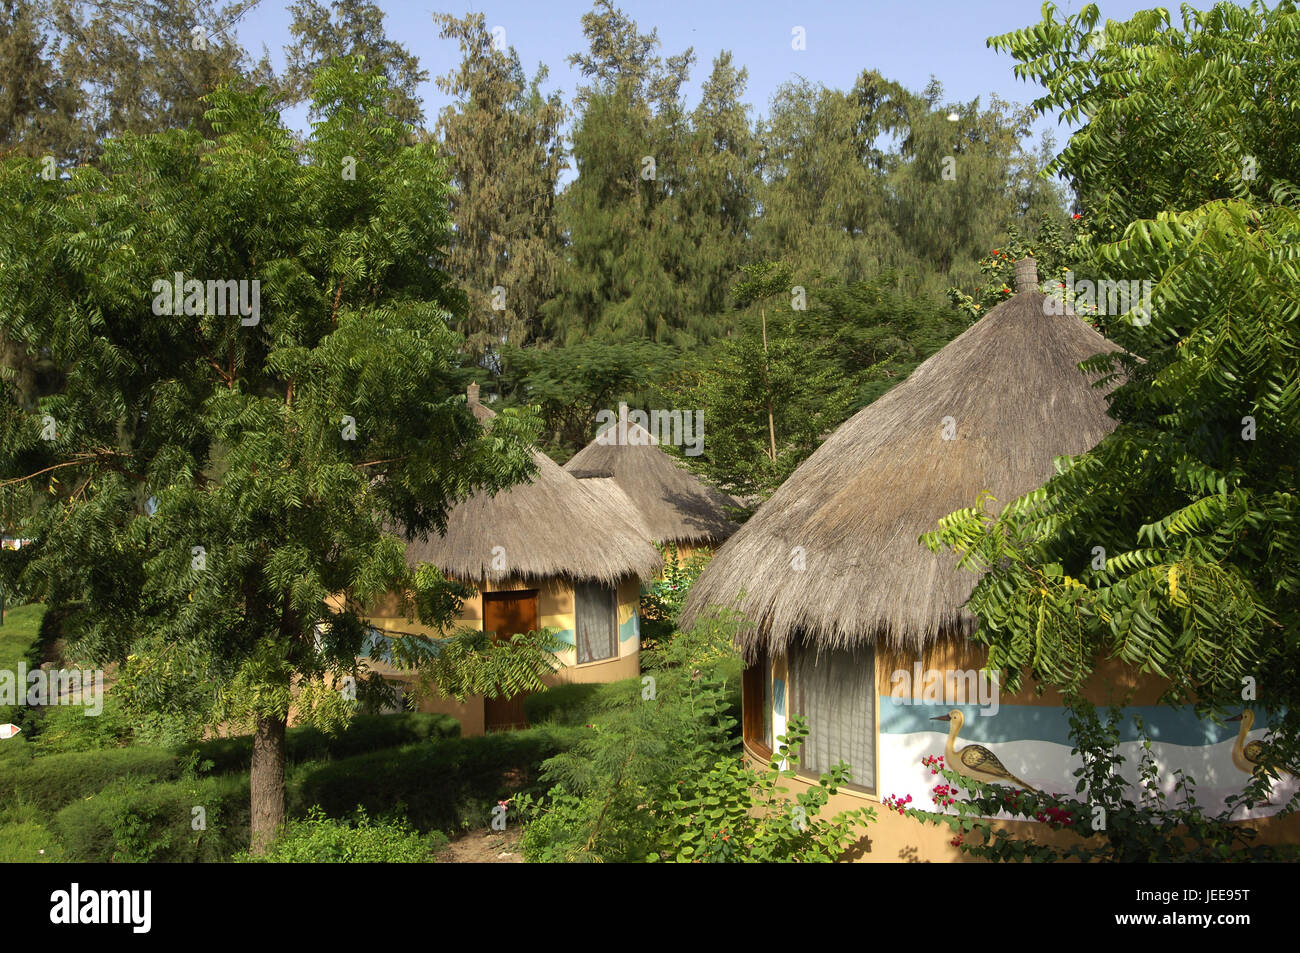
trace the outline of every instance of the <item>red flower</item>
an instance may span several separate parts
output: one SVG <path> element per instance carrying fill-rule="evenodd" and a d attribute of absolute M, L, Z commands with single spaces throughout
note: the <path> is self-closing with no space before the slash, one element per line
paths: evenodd
<path fill-rule="evenodd" d="M 1072 217 L 1074 220 L 1078 220 L 1082 217 L 1080 213 L 1074 213 Z"/>

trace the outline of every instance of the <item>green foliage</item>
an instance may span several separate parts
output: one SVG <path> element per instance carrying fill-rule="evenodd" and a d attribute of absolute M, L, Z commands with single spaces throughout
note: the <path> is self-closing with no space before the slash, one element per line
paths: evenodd
<path fill-rule="evenodd" d="M 491 810 L 499 801 L 536 784 L 538 764 L 573 744 L 577 736 L 572 729 L 550 726 L 395 748 L 304 769 L 292 792 L 291 803 L 305 806 L 320 805 L 329 816 L 344 817 L 359 805 L 376 817 L 397 809 L 419 831 L 454 831 L 485 826 L 491 819 Z"/>
<path fill-rule="evenodd" d="M 51 815 L 66 804 L 96 793 L 111 781 L 123 778 L 134 778 L 150 781 L 165 781 L 177 777 L 181 768 L 175 755 L 164 750 L 134 747 L 47 755 L 27 761 L 16 759 L 0 762 L 0 799 L 20 799 L 46 815 Z"/>
<path fill-rule="evenodd" d="M 420 68 L 418 59 L 401 44 L 388 37 L 384 28 L 385 12 L 370 0 L 329 0 L 328 4 L 313 0 L 293 0 L 287 11 L 292 18 L 288 29 L 294 41 L 285 49 L 285 71 L 276 80 L 277 90 L 286 102 L 296 104 L 309 100 L 313 77 L 321 67 L 333 60 L 345 57 L 363 57 L 367 70 L 380 70 L 393 94 L 393 111 L 400 120 L 415 125 L 423 119 L 418 88 L 428 80 L 428 73 Z"/>
<path fill-rule="evenodd" d="M 552 722 L 562 725 L 573 726 L 588 724 L 595 713 L 607 706 L 612 699 L 625 697 L 640 688 L 640 677 L 605 683 L 571 683 L 558 685 L 528 696 L 524 701 L 524 711 L 530 725 L 537 725 Z"/>
<path fill-rule="evenodd" d="M 834 862 L 863 834 L 856 828 L 876 820 L 874 807 L 843 811 L 828 819 L 819 815 L 839 786 L 852 780 L 846 764 L 839 764 L 821 776 L 816 784 L 790 798 L 780 779 L 795 777 L 800 748 L 809 731 L 803 719 L 793 718 L 786 735 L 777 738 L 779 748 L 763 771 L 754 771 L 734 756 L 720 760 L 705 774 L 683 780 L 675 797 L 664 804 L 652 806 L 668 821 L 656 849 L 646 859 L 685 862 Z"/>
<path fill-rule="evenodd" d="M 1033 104 L 1038 111 L 1056 110 L 1060 122 L 1077 127 L 1063 151 L 1045 169 L 1066 177 L 1075 191 L 1088 228 L 1098 243 L 1118 240 L 1134 220 L 1155 218 L 1160 212 L 1191 209 L 1208 201 L 1233 198 L 1268 202 L 1276 184 L 1300 182 L 1300 129 L 1295 120 L 1296 77 L 1292 66 L 1300 52 L 1300 14 L 1290 0 L 1274 4 L 1253 0 L 1247 7 L 1221 1 L 1203 12 L 1184 4 L 1178 26 L 1167 8 L 1144 9 L 1126 21 L 1102 20 L 1098 5 L 1087 3 L 1075 14 L 1063 16 L 1055 4 L 1045 3 L 1042 22 L 989 39 L 989 45 L 1014 56 L 1016 77 L 1037 82 L 1045 91 Z"/>
<path fill-rule="evenodd" d="M 568 165 L 558 130 L 567 113 L 557 93 L 544 96 L 539 90 L 548 72 L 541 66 L 530 83 L 513 48 L 499 50 L 482 12 L 459 17 L 434 13 L 442 39 L 457 39 L 462 59 L 451 72 L 438 78 L 438 87 L 455 101 L 439 115 L 437 130 L 442 153 L 448 157 L 453 192 L 449 201 L 456 228 L 446 265 L 464 290 L 468 304 L 458 322 L 473 362 L 499 373 L 501 345 L 521 346 L 542 331 L 541 305 L 552 296 L 564 241 L 555 211 L 559 176 Z"/>
<path fill-rule="evenodd" d="M 675 363 L 675 355 L 670 348 L 644 341 L 607 342 L 590 339 L 557 349 L 503 347 L 505 365 L 501 380 L 510 400 L 539 408 L 546 437 L 545 447 L 559 460 L 564 460 L 583 447 L 593 436 L 599 410 L 616 409 L 618 400 L 645 388 L 649 381 L 665 376 Z"/>
<path fill-rule="evenodd" d="M 645 677 L 640 684 L 632 681 L 616 683 L 621 689 L 600 695 L 603 708 L 590 714 L 591 721 L 570 749 L 544 762 L 541 779 L 552 787 L 545 797 L 522 796 L 512 801 L 526 825 L 520 848 L 529 861 L 641 861 L 653 849 L 659 832 L 667 822 L 666 806 L 684 780 L 702 775 L 722 757 L 735 753 L 738 746 L 722 664 L 735 656 L 730 641 L 736 626 L 735 619 L 716 619 L 675 637 L 654 651 L 642 653 Z"/>
<path fill-rule="evenodd" d="M 67 804 L 54 818 L 53 827 L 63 845 L 68 860 L 95 863 L 122 862 L 222 862 L 249 845 L 249 786 L 247 774 L 199 779 L 191 776 L 165 783 L 128 779 L 115 781 L 95 793 Z"/>
<path fill-rule="evenodd" d="M 1050 217 L 1042 223 L 1035 239 L 1030 241 L 1015 224 L 1009 227 L 1004 241 L 980 261 L 981 283 L 972 297 L 956 287 L 948 289 L 949 301 L 973 323 L 997 305 L 1016 294 L 1014 263 L 1022 258 L 1034 257 L 1040 286 L 1061 298 L 1073 309 L 1075 305 L 1073 296 L 1064 291 L 1066 273 L 1077 269 L 1086 258 L 1086 241 L 1081 237 L 1070 237 L 1072 230 L 1065 229 Z M 1091 315 L 1079 315 L 1096 327 L 1097 323 Z"/>
<path fill-rule="evenodd" d="M 937 785 L 933 797 L 938 805 L 952 809 L 952 814 L 911 808 L 889 797 L 884 806 L 930 824 L 945 824 L 955 833 L 954 844 L 973 857 L 995 861 L 1144 863 L 1155 862 L 1293 861 L 1300 858 L 1300 847 L 1255 844 L 1259 830 L 1247 822 L 1230 820 L 1238 806 L 1253 807 L 1266 800 L 1268 778 L 1260 774 L 1218 814 L 1208 814 L 1195 797 L 1196 781 L 1180 770 L 1176 772 L 1173 796 L 1166 795 L 1141 717 L 1134 716 L 1141 746 L 1137 789 L 1119 773 L 1125 759 L 1118 754 L 1122 710 L 1113 706 L 1104 725 L 1092 705 L 1079 699 L 1071 702 L 1070 735 L 1075 745 L 1071 753 L 1082 756 L 1083 765 L 1074 771 L 1077 793 L 1085 792 L 1083 800 L 1054 794 L 1038 794 L 970 779 L 945 766 L 942 756 L 925 761 L 950 784 Z M 996 828 L 986 819 L 1001 814 L 1077 835 L 1054 844 L 1021 829 Z M 959 788 L 968 797 L 958 801 Z"/>
<path fill-rule="evenodd" d="M 684 560 L 674 543 L 656 544 L 665 562 L 661 578 L 643 584 L 640 602 L 641 634 L 643 648 L 653 649 L 662 641 L 668 639 L 676 629 L 678 618 L 693 584 L 710 560 L 712 554 L 705 550 L 697 550 Z"/>
<path fill-rule="evenodd" d="M 421 713 L 401 713 L 384 715 L 357 715 L 339 732 L 331 735 L 312 726 L 301 726 L 288 729 L 286 733 L 286 759 L 288 763 L 345 759 L 380 750 L 410 745 L 420 742 L 431 743 L 460 735 L 460 724 L 448 715 Z M 210 739 L 182 749 L 181 755 L 196 755 L 200 762 L 209 764 L 212 773 L 228 773 L 246 769 L 251 757 L 252 736 Z"/>
<path fill-rule="evenodd" d="M 354 821 L 331 819 L 318 807 L 312 807 L 303 819 L 289 821 L 284 831 L 273 843 L 265 855 L 258 856 L 242 853 L 233 858 L 237 862 L 307 863 L 418 863 L 430 861 L 434 853 L 448 842 L 440 833 L 420 834 L 401 820 L 372 820 L 363 809 L 358 809 Z"/>
<path fill-rule="evenodd" d="M 663 387 L 670 405 L 704 410 L 707 434 L 701 455 L 680 458 L 704 472 L 719 488 L 738 497 L 767 496 L 819 445 L 824 436 L 847 417 L 855 395 L 853 382 L 842 377 L 836 366 L 837 355 L 831 342 L 811 332 L 805 313 L 774 306 L 757 320 L 742 319 L 734 335 L 721 341 Z"/>

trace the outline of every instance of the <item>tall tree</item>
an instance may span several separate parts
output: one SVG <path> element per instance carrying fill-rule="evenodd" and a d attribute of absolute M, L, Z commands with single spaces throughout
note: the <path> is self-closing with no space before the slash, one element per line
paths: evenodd
<path fill-rule="evenodd" d="M 580 112 L 572 137 L 577 178 L 564 192 L 560 209 L 569 247 L 556 294 L 545 310 L 551 335 L 564 340 L 585 336 L 640 337 L 667 343 L 688 343 L 682 285 L 671 263 L 666 267 L 661 257 L 676 247 L 662 236 L 677 220 L 671 208 L 660 210 L 686 182 L 685 144 L 688 129 L 680 92 L 693 60 L 693 50 L 661 60 L 656 33 L 640 34 L 636 25 L 607 0 L 598 0 L 594 10 L 584 15 L 583 24 L 591 51 L 569 57 L 591 82 L 578 88 Z"/>
<path fill-rule="evenodd" d="M 209 134 L 202 97 L 222 83 L 247 75 L 270 76 L 265 61 L 255 68 L 235 41 L 232 26 L 259 0 L 244 0 L 220 6 L 215 0 L 181 0 L 177 2 L 127 2 L 123 0 L 53 0 L 54 18 L 62 40 L 59 68 L 62 80 L 85 97 L 79 140 L 71 145 L 72 155 L 58 159 L 85 161 L 96 157 L 105 139 L 127 133 L 143 134 L 192 125 Z"/>
<path fill-rule="evenodd" d="M 64 80 L 58 65 L 60 55 L 59 42 L 47 9 L 26 0 L 6 0 L 0 8 L 0 74 L 6 78 L 0 89 L 0 151 L 11 153 L 16 151 L 29 156 L 48 156 L 65 162 L 78 138 L 76 122 L 81 100 L 77 90 Z"/>
<path fill-rule="evenodd" d="M 402 121 L 418 127 L 424 120 L 419 88 L 428 78 L 428 73 L 421 69 L 418 58 L 403 45 L 387 36 L 384 26 L 385 14 L 379 6 L 369 0 L 331 0 L 328 4 L 313 0 L 294 0 L 289 8 L 292 18 L 289 29 L 294 41 L 285 50 L 286 68 L 278 83 L 281 95 L 291 104 L 309 100 L 311 78 L 321 66 L 338 57 L 363 55 L 367 69 L 378 70 L 384 75 L 393 94 L 391 107 Z"/>
<path fill-rule="evenodd" d="M 502 344 L 521 346 L 541 333 L 541 305 L 553 295 L 562 241 L 555 210 L 559 176 L 567 166 L 559 130 L 565 114 L 558 94 L 542 95 L 546 71 L 540 67 L 530 84 L 526 79 L 514 49 L 498 49 L 481 13 L 458 18 L 436 13 L 442 38 L 458 40 L 462 58 L 457 68 L 438 79 L 438 86 L 456 100 L 439 115 L 436 133 L 450 167 L 452 184 L 451 206 L 455 232 L 447 265 L 468 297 L 461 330 L 474 361 L 498 370 Z"/>
<path fill-rule="evenodd" d="M 535 425 L 510 410 L 498 415 L 487 438 L 459 397 L 458 338 L 447 326 L 456 296 L 435 254 L 450 233 L 445 172 L 432 145 L 409 145 L 380 76 L 359 71 L 355 60 L 336 60 L 314 80 L 317 123 L 300 151 L 267 93 L 220 88 L 207 99 L 214 140 L 190 130 L 110 142 L 102 170 L 87 166 L 66 179 L 43 180 L 33 159 L 0 162 L 0 326 L 28 348 L 49 347 L 68 370 L 65 382 L 31 414 L 9 398 L 0 403 L 0 513 L 37 541 L 22 579 L 35 596 L 77 609 L 67 626 L 76 656 L 121 663 L 119 689 L 129 704 L 153 710 L 197 706 L 213 721 L 250 725 L 255 733 L 251 768 L 252 846 L 263 849 L 284 816 L 285 727 L 290 705 L 306 720 L 330 725 L 346 718 L 350 706 L 330 685 L 359 671 L 365 601 L 387 592 L 414 593 L 411 612 L 440 625 L 455 611 L 450 588 L 433 568 L 408 569 L 394 524 L 418 534 L 443 527 L 450 504 L 478 488 L 494 491 L 528 474 Z M 537 688 L 545 657 L 523 653 L 521 679 Z"/>

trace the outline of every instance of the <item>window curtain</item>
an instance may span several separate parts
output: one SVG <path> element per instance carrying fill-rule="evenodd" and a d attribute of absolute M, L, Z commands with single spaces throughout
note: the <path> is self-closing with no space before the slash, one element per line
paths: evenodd
<path fill-rule="evenodd" d="M 789 664 L 793 711 L 804 718 L 810 728 L 800 755 L 800 770 L 813 774 L 823 773 L 841 761 L 848 764 L 852 773 L 851 784 L 871 790 L 875 788 L 875 747 L 876 741 L 874 649 L 870 647 L 854 651 L 838 649 L 818 651 L 803 647 L 791 652 Z"/>
<path fill-rule="evenodd" d="M 596 583 L 577 583 L 575 587 L 575 637 L 578 664 L 611 658 L 617 655 L 617 595 L 614 588 Z"/>

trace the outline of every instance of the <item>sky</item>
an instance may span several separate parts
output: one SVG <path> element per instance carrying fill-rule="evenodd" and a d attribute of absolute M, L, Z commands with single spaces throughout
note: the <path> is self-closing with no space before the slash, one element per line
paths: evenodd
<path fill-rule="evenodd" d="M 800 76 L 833 88 L 849 89 L 863 70 L 872 68 L 911 89 L 921 91 L 933 74 L 944 84 L 945 100 L 965 102 L 994 93 L 1011 102 L 1029 103 L 1040 89 L 1013 77 L 1013 59 L 986 47 L 986 38 L 1040 22 L 1040 0 L 913 0 L 899 3 L 882 0 L 778 2 L 774 0 L 625 0 L 617 5 L 646 32 L 656 28 L 665 57 L 693 46 L 697 58 L 685 96 L 693 105 L 715 55 L 726 48 L 749 73 L 748 100 L 754 116 L 765 115 L 772 95 L 783 82 Z M 415 53 L 431 76 L 423 91 L 426 119 L 430 124 L 447 101 L 432 79 L 451 70 L 459 59 L 456 41 L 441 41 L 431 16 L 435 10 L 461 15 L 470 10 L 484 13 L 489 27 L 501 26 L 530 76 L 540 61 L 550 68 L 549 88 L 563 90 L 567 101 L 582 78 L 566 57 L 586 47 L 580 18 L 593 7 L 590 0 L 513 0 L 457 4 L 448 0 L 380 0 L 388 35 Z M 277 70 L 283 66 L 283 48 L 289 41 L 289 0 L 264 0 L 234 27 L 240 43 L 257 59 L 265 45 Z M 1125 20 L 1139 10 L 1161 5 L 1153 0 L 1101 0 L 1101 18 Z M 1052 117 L 1041 118 L 1035 132 L 1051 131 L 1060 145 L 1069 131 Z M 305 110 L 294 110 L 283 117 L 295 129 L 305 129 Z M 791 48 L 794 28 L 804 27 L 806 50 Z M 1077 13 L 1083 0 L 1057 0 L 1062 13 Z"/>

